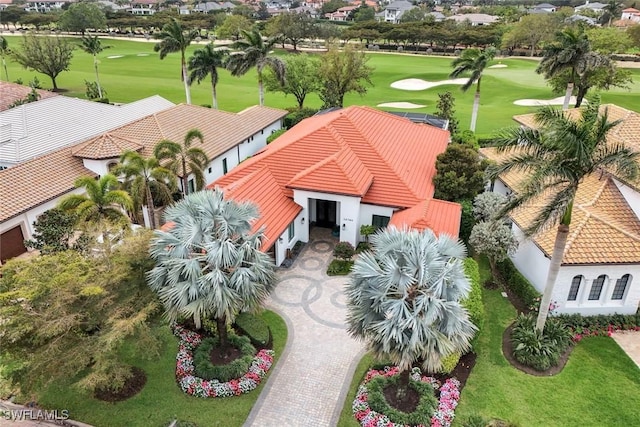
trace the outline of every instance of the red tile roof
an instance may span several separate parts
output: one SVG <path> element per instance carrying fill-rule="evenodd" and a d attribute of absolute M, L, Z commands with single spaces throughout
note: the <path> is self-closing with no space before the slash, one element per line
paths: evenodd
<path fill-rule="evenodd" d="M 144 145 L 139 141 L 123 137 L 116 136 L 109 133 L 105 133 L 78 145 L 72 148 L 73 155 L 80 158 L 93 159 L 108 159 L 118 157 L 127 150 L 136 151 L 141 151 Z"/>
<path fill-rule="evenodd" d="M 389 225 L 398 228 L 402 228 L 406 226 L 410 228 L 420 230 L 430 229 L 435 231 L 437 235 L 446 234 L 450 236 L 457 237 L 459 232 L 461 217 L 461 204 L 434 199 L 423 201 L 411 208 L 396 212 L 392 215 Z"/>
<path fill-rule="evenodd" d="M 0 81 L 0 111 L 8 110 L 10 105 L 17 101 L 24 99 L 31 93 L 32 89 L 31 87 L 9 82 Z M 59 96 L 55 93 L 40 89 L 35 90 L 39 96 L 39 99 L 44 99 L 56 96 Z M 0 4 L 8 4 L 4 3 L 0 2 Z"/>
<path fill-rule="evenodd" d="M 411 208 L 433 197 L 434 187 L 432 181 L 435 171 L 436 156 L 445 150 L 449 139 L 449 132 L 432 126 L 413 123 L 407 119 L 367 107 L 352 106 L 348 108 L 315 116 L 301 122 L 253 157 L 247 160 L 212 184 L 210 188 L 219 186 L 226 190 L 242 185 L 253 188 L 254 194 L 270 201 L 274 198 L 291 201 L 294 188 L 314 191 L 360 196 L 363 203 L 401 208 Z M 454 215 L 455 207 L 435 203 L 426 217 L 435 232 L 445 232 L 457 236 L 458 230 L 453 220 L 449 216 Z M 269 225 L 275 220 L 281 225 L 272 227 L 277 237 L 289 223 L 279 219 L 292 214 L 292 204 L 271 203 L 264 205 L 258 203 L 262 215 L 267 218 Z M 262 182 L 265 176 L 256 174 L 264 169 L 269 171 L 268 189 Z"/>

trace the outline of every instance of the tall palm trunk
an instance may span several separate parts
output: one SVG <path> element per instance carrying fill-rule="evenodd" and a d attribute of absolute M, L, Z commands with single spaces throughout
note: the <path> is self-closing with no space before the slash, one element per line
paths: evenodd
<path fill-rule="evenodd" d="M 228 343 L 228 338 L 226 321 L 225 317 L 221 317 L 223 318 L 217 318 L 216 321 L 220 348 L 224 349 L 225 348 L 227 347 Z"/>
<path fill-rule="evenodd" d="M 471 119 L 470 130 L 475 132 L 478 113 L 480 100 L 480 94 L 479 87 L 478 89 L 475 93 Z"/>
<path fill-rule="evenodd" d="M 189 82 L 188 74 L 187 69 L 186 62 L 183 55 L 182 62 L 182 68 L 183 82 L 185 87 L 186 101 L 187 104 L 191 104 L 191 98 Z"/>
<path fill-rule="evenodd" d="M 96 75 L 96 82 L 100 99 L 104 98 L 103 97 L 100 81 L 99 79 L 98 64 L 97 56 L 94 54 L 93 56 L 95 73 Z"/>
<path fill-rule="evenodd" d="M 147 210 L 149 218 L 149 225 L 152 230 L 156 228 L 155 217 L 155 212 L 153 198 L 149 184 L 146 181 L 145 185 Z"/>
<path fill-rule="evenodd" d="M 6 61 L 4 57 L 2 57 L 2 63 L 4 70 L 7 83 L 9 81 L 9 77 L 8 72 Z"/>
<path fill-rule="evenodd" d="M 262 106 L 264 105 L 264 90 L 262 76 L 261 72 L 258 72 L 258 76 L 259 94 L 259 105 Z"/>
<path fill-rule="evenodd" d="M 569 232 L 569 225 L 561 223 L 558 227 L 549 269 L 544 291 L 540 305 L 539 311 L 535 328 L 542 332 L 544 328 L 549 311 L 552 295 L 563 257 Z"/>
<path fill-rule="evenodd" d="M 188 178 L 186 166 L 186 160 L 183 156 L 182 161 L 182 177 L 183 195 L 185 196 L 189 194 L 188 183 Z"/>
<path fill-rule="evenodd" d="M 212 91 L 213 103 L 213 107 L 214 109 L 218 109 L 217 95 L 216 90 L 216 86 L 213 74 L 212 74 L 211 78 L 212 82 Z"/>
<path fill-rule="evenodd" d="M 565 96 L 563 104 L 563 110 L 567 110 L 569 107 L 570 99 L 573 92 L 574 87 L 574 83 L 573 82 L 569 82 L 566 89 Z"/>

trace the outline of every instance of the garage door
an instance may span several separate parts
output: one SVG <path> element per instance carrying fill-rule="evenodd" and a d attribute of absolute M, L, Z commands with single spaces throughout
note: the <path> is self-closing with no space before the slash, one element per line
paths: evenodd
<path fill-rule="evenodd" d="M 8 259 L 15 257 L 27 251 L 23 243 L 24 239 L 20 225 L 0 235 L 0 260 L 3 262 Z"/>

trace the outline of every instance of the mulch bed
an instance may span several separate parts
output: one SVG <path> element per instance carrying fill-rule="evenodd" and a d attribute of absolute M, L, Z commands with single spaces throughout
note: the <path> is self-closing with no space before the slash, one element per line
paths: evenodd
<path fill-rule="evenodd" d="M 459 390 L 462 391 L 472 370 L 476 363 L 477 355 L 476 353 L 470 352 L 463 355 L 454 369 L 450 374 L 436 373 L 435 374 L 431 373 L 425 375 L 433 377 L 438 380 L 443 385 L 448 378 L 456 378 L 460 383 Z M 439 398 L 439 391 L 436 391 L 436 397 Z"/>
<path fill-rule="evenodd" d="M 214 347 L 210 353 L 210 360 L 213 365 L 225 365 L 230 363 L 237 359 L 242 357 L 241 351 L 231 345 L 226 348 Z"/>
<path fill-rule="evenodd" d="M 575 345 L 571 344 L 565 352 L 559 357 L 558 364 L 544 371 L 538 371 L 531 367 L 524 365 L 517 361 L 513 355 L 513 344 L 511 338 L 511 334 L 513 327 L 513 323 L 503 332 L 502 347 L 503 355 L 511 365 L 521 371 L 534 376 L 546 377 L 555 375 L 562 371 Z"/>
<path fill-rule="evenodd" d="M 132 367 L 132 371 L 133 375 L 127 380 L 122 389 L 116 392 L 109 389 L 99 389 L 94 393 L 94 397 L 99 400 L 110 402 L 117 402 L 122 401 L 134 396 L 141 391 L 146 383 L 147 379 L 145 372 L 140 368 L 136 367 Z"/>
<path fill-rule="evenodd" d="M 389 384 L 383 389 L 383 393 L 388 404 L 394 408 L 406 413 L 410 413 L 414 412 L 419 403 L 421 397 L 420 393 L 411 387 L 407 387 L 405 396 L 401 399 L 397 399 L 397 391 L 400 384 Z"/>

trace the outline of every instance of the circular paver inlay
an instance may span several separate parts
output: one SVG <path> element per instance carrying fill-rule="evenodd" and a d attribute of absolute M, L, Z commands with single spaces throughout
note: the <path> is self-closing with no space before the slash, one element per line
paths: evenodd
<path fill-rule="evenodd" d="M 304 257 L 299 264 L 300 268 L 305 270 L 314 271 L 322 268 L 323 263 L 321 259 L 316 257 Z"/>
<path fill-rule="evenodd" d="M 331 295 L 330 300 L 332 304 L 336 307 L 341 308 L 346 308 L 347 306 L 347 297 L 344 291 L 337 291 L 332 294 Z"/>
<path fill-rule="evenodd" d="M 315 281 L 307 277 L 299 275 L 294 275 L 282 280 L 276 287 L 270 296 L 277 302 L 283 305 L 290 306 L 298 306 L 307 304 L 306 298 L 319 298 L 320 292 L 315 291 L 312 295 L 306 292 L 311 288 L 315 288 L 321 286 Z M 300 289 L 305 289 L 305 293 L 300 294 Z"/>
<path fill-rule="evenodd" d="M 317 240 L 319 241 L 314 241 L 311 245 L 311 249 L 316 252 L 321 253 L 325 253 L 330 252 L 333 248 L 333 244 L 330 242 L 322 240 Z"/>

